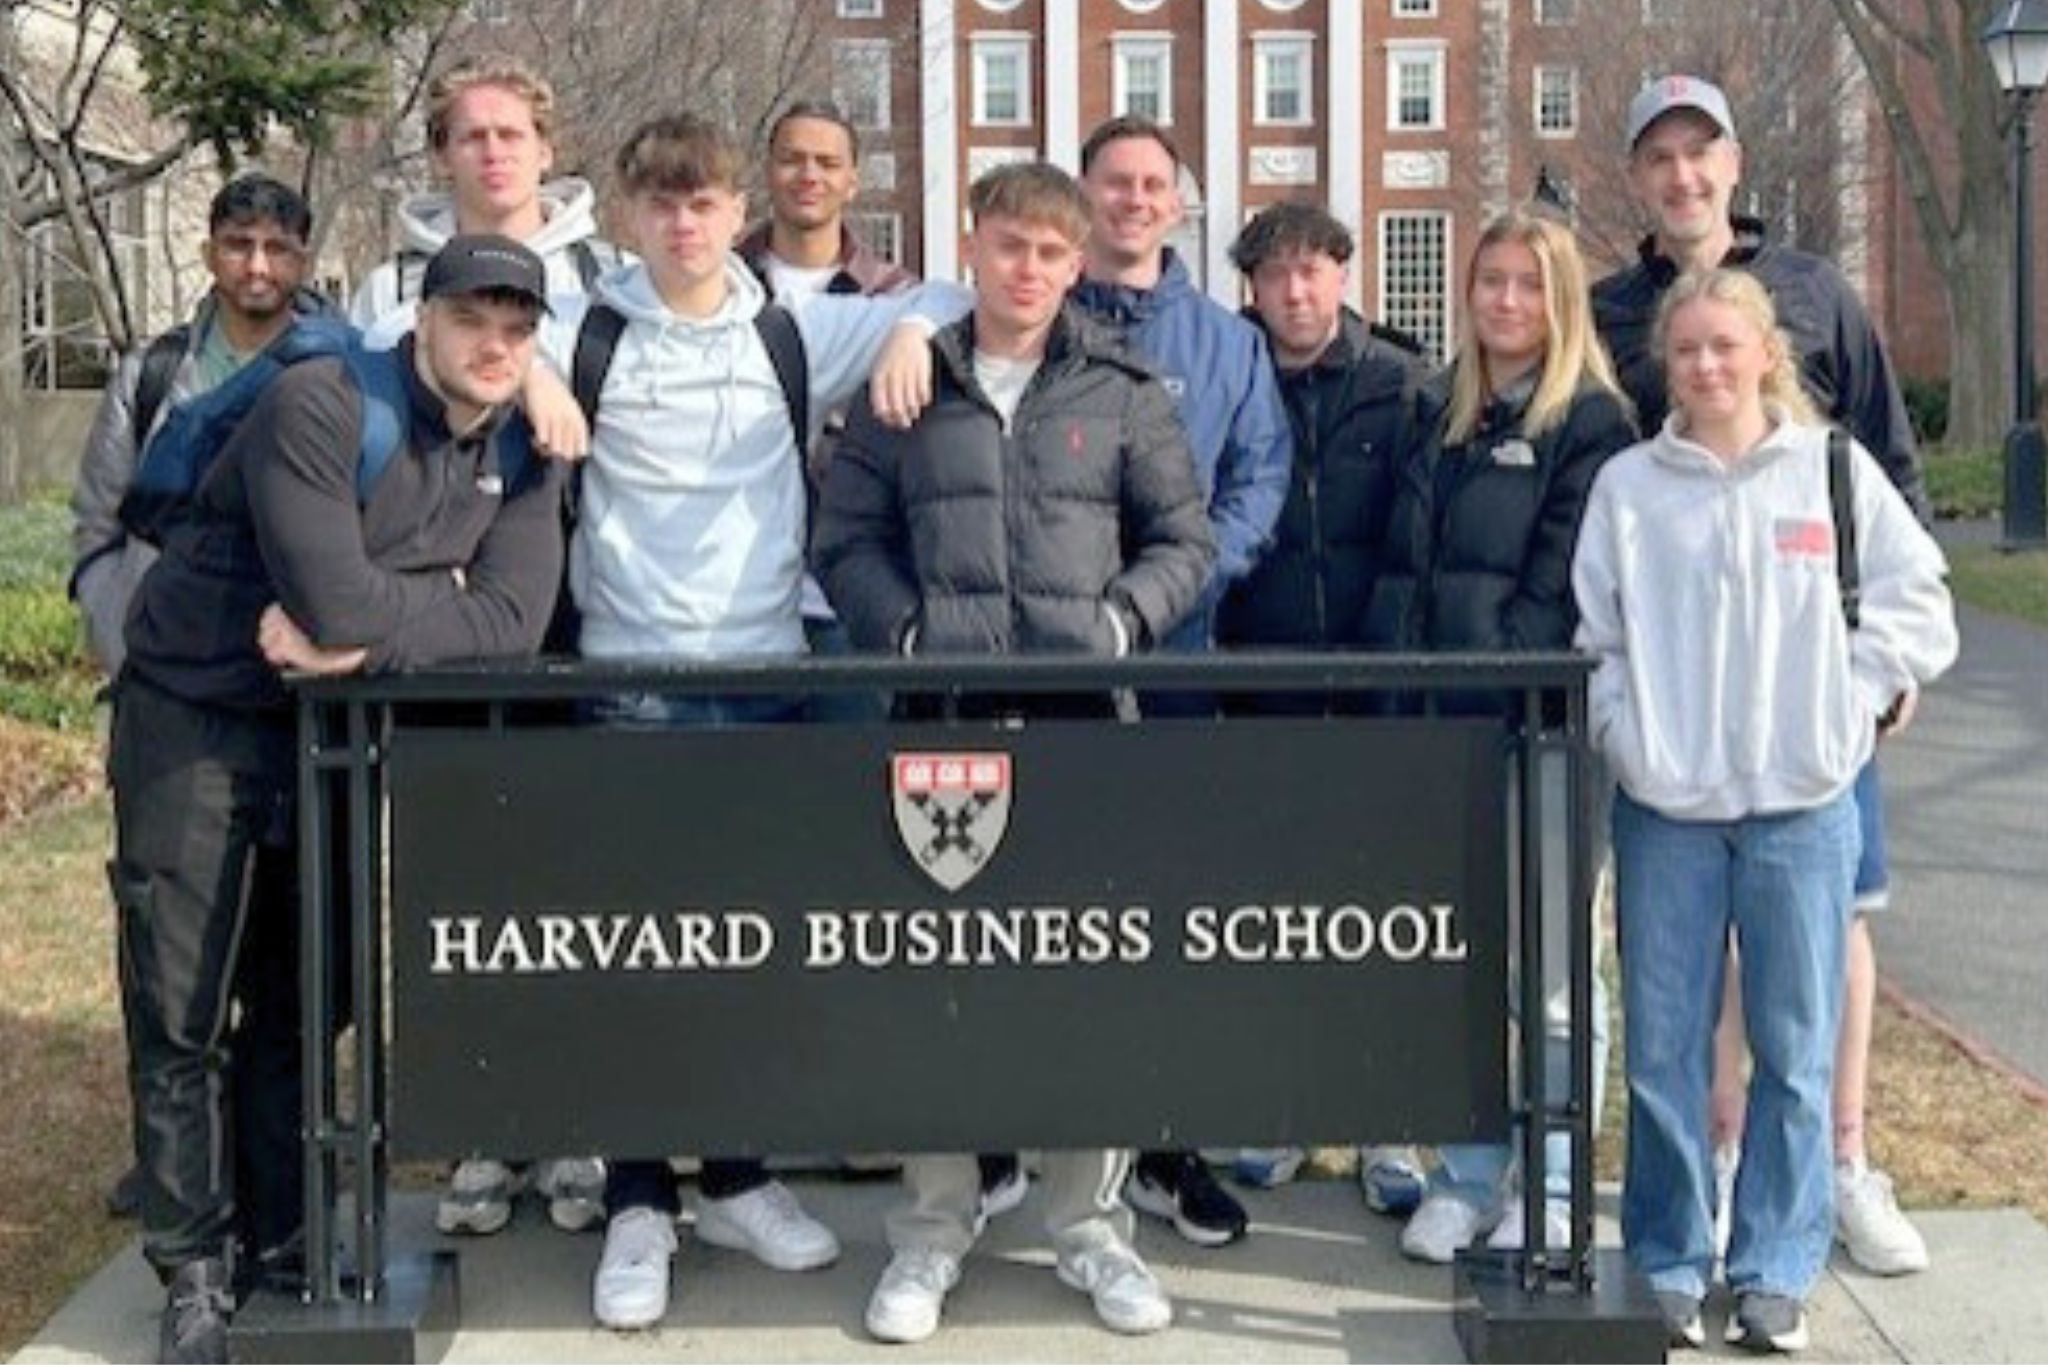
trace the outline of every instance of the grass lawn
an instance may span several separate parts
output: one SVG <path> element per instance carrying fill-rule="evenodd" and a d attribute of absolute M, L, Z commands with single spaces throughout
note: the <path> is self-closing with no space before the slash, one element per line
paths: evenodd
<path fill-rule="evenodd" d="M 2048 630 L 2048 550 L 2008 554 L 1990 546 L 1957 547 L 1950 552 L 1952 590 L 1958 598 L 1982 610 L 2022 620 Z"/>

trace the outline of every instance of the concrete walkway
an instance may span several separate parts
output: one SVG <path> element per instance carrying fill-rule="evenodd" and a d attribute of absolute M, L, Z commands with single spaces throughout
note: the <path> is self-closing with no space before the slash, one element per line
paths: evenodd
<path fill-rule="evenodd" d="M 1035 1235 L 1036 1196 L 992 1228 L 953 1295 L 940 1336 L 917 1348 L 887 1348 L 868 1341 L 860 1322 L 865 1299 L 886 1258 L 879 1225 L 895 1185 L 804 1182 L 806 1203 L 841 1233 L 846 1251 L 838 1266 L 809 1276 L 783 1276 L 684 1238 L 669 1316 L 659 1331 L 622 1336 L 592 1328 L 587 1297 L 600 1237 L 557 1234 L 530 1201 L 505 1235 L 462 1243 L 463 1325 L 450 1361 L 1094 1360 L 1099 1361 L 1453 1361 L 1462 1359 L 1450 1324 L 1448 1270 L 1408 1263 L 1395 1250 L 1396 1224 L 1368 1213 L 1349 1183 L 1315 1182 L 1248 1196 L 1256 1231 L 1246 1242 L 1218 1251 L 1200 1252 L 1149 1221 L 1139 1243 L 1177 1300 L 1176 1326 L 1156 1338 L 1122 1339 L 1096 1327 L 1085 1299 L 1057 1284 Z M 1936 1268 L 1906 1280 L 1875 1280 L 1838 1259 L 1811 1302 L 1812 1362 L 2020 1361 L 2041 1359 L 2048 1344 L 2048 1231 L 2022 1212 L 2007 1211 L 1918 1214 Z M 151 1359 L 159 1294 L 132 1246 L 97 1274 L 18 1356 L 19 1365 Z M 430 1198 L 414 1194 L 394 1200 L 395 1245 L 401 1249 L 454 1245 L 432 1233 Z M 1711 1357 L 1737 1354 L 1717 1341 L 1726 1305 L 1710 1304 Z M 1616 1240 L 1609 1218 L 1601 1240 Z"/>
<path fill-rule="evenodd" d="M 1958 664 L 1924 698 L 1915 724 L 1883 753 L 1896 909 L 1873 921 L 1881 974 L 2045 1086 L 2048 1081 L 2048 866 L 2048 631 L 1965 608 L 1958 613 L 1963 648 Z M 1970 533 L 1949 528 L 1944 537 Z"/>

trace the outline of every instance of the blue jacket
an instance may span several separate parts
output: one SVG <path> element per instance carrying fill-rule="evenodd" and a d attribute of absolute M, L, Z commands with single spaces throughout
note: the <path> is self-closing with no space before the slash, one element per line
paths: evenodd
<path fill-rule="evenodd" d="M 1289 490 L 1293 453 L 1291 433 L 1264 338 L 1258 328 L 1197 291 L 1176 254 L 1167 249 L 1159 282 L 1148 290 L 1083 279 L 1071 296 L 1087 314 L 1110 328 L 1157 372 L 1177 405 L 1217 543 L 1216 570 L 1197 608 L 1161 644 L 1169 650 L 1196 651 L 1211 647 L 1216 606 L 1227 586 L 1247 575 L 1269 547 Z"/>

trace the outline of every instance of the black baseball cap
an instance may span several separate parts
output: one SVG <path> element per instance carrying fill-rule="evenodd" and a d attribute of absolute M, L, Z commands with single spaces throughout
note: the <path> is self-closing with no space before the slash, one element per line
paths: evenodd
<path fill-rule="evenodd" d="M 452 237 L 428 262 L 421 286 L 421 299 L 500 292 L 519 295 L 531 300 L 543 313 L 549 310 L 545 264 L 533 251 L 511 238 L 491 233 Z"/>

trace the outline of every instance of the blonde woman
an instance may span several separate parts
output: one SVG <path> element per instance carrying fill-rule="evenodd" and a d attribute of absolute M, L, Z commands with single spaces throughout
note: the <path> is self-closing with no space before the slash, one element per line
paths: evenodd
<path fill-rule="evenodd" d="M 1807 1344 L 1804 1303 L 1833 1242 L 1831 1087 L 1860 829 L 1850 788 L 1881 733 L 1911 711 L 1911 699 L 1954 660 L 1957 643 L 1943 557 L 1867 450 L 1850 443 L 1851 527 L 1861 586 L 1860 617 L 1852 629 L 1841 588 L 1829 472 L 1829 434 L 1806 401 L 1767 293 L 1742 271 L 1714 270 L 1681 278 L 1662 303 L 1656 344 L 1666 366 L 1673 409 L 1661 433 L 1612 460 L 1593 488 L 1574 571 L 1582 646 L 1598 658 L 1589 707 L 1592 731 L 1619 784 L 1613 818 L 1631 1115 L 1622 1227 L 1629 1257 L 1657 1293 L 1675 1346 L 1702 1344 L 1700 1312 L 1713 1264 L 1713 1174 L 1706 1121 L 1713 1033 L 1732 928 L 1755 1065 L 1725 1275 L 1738 1300 L 1727 1338 L 1755 1350 L 1797 1351 Z"/>
<path fill-rule="evenodd" d="M 1382 566 L 1369 602 L 1364 637 L 1376 649 L 1506 651 L 1568 648 L 1574 624 L 1569 567 L 1587 492 L 1601 463 L 1636 439 L 1629 412 L 1592 324 L 1585 267 L 1570 230 L 1548 217 L 1512 210 L 1483 229 L 1466 270 L 1464 334 L 1450 367 L 1422 390 L 1399 465 L 1382 547 Z M 1443 1264 L 1483 1234 L 1503 1250 L 1524 1244 L 1520 1200 L 1510 1200 L 1506 1145 L 1444 1147 L 1427 1193 L 1402 1234 L 1401 1247 L 1411 1258 Z M 1545 1241 L 1559 1247 L 1566 1241 L 1569 1147 L 1558 1134 L 1547 1146 Z M 1549 1063 L 1557 1089 L 1569 1075 L 1561 990 Z M 1595 1009 L 1596 1051 L 1604 1053 L 1604 1008 Z"/>

